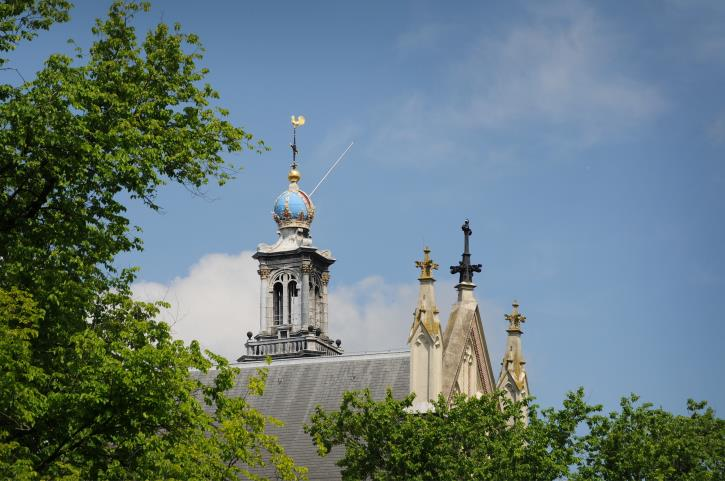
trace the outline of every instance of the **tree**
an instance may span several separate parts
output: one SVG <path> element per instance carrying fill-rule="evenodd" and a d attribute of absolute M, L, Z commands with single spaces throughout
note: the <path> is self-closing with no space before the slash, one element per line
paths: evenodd
<path fill-rule="evenodd" d="M 510 402 L 501 392 L 476 398 L 456 397 L 451 404 L 441 397 L 434 404 L 434 409 L 425 413 L 411 412 L 413 395 L 403 400 L 395 400 L 389 391 L 384 401 L 375 402 L 368 391 L 345 393 L 339 411 L 325 412 L 318 407 L 306 429 L 316 442 L 320 455 L 327 455 L 334 446 L 344 447 L 344 454 L 339 462 L 344 480 L 415 480 L 470 479 L 498 481 L 535 480 L 553 480 L 565 475 L 576 459 L 575 430 L 594 408 L 583 403 L 581 391 L 568 397 L 562 410 L 546 410 L 540 418 L 534 406 L 529 406 L 528 426 L 523 415 L 526 402 Z"/>
<path fill-rule="evenodd" d="M 418 413 L 411 411 L 413 397 L 395 401 L 390 392 L 384 400 L 375 402 L 368 391 L 345 393 L 339 411 L 326 412 L 318 407 L 306 428 L 324 457 L 337 446 L 345 451 L 338 463 L 344 480 L 412 480 L 471 479 L 493 481 L 520 481 L 570 479 L 577 481 L 624 481 L 706 480 L 724 479 L 724 453 L 725 426 L 704 403 L 690 402 L 691 416 L 677 416 L 647 404 L 634 406 L 637 397 L 623 398 L 621 412 L 604 416 L 597 413 L 602 408 L 584 403 L 584 390 L 566 395 L 562 408 L 539 411 L 527 401 L 511 402 L 500 392 L 469 399 L 457 397 L 450 404 L 440 397 L 430 412 Z M 528 410 L 528 424 L 522 414 Z"/>
<path fill-rule="evenodd" d="M 689 416 L 674 415 L 649 403 L 639 403 L 636 394 L 621 399 L 619 412 L 592 416 L 587 420 L 588 433 L 582 437 L 583 455 L 577 472 L 572 479 L 579 481 L 602 480 L 610 481 L 632 480 L 704 481 L 725 479 L 725 421 L 716 417 L 713 410 L 704 402 L 687 401 Z"/>
<path fill-rule="evenodd" d="M 0 88 L 0 479 L 237 479 L 239 475 L 257 479 L 250 469 L 271 462 L 281 479 L 304 479 L 305 470 L 296 466 L 265 428 L 276 421 L 251 408 L 246 398 L 230 398 L 223 394 L 235 384 L 237 372 L 222 357 L 172 338 L 168 325 L 154 321 L 160 305 L 133 301 L 130 289 L 135 271 L 114 269 L 116 254 L 143 247 L 137 230 L 126 216 L 125 199 L 137 199 L 153 210 L 159 187 L 175 181 L 195 190 L 214 180 L 222 185 L 237 169 L 224 159 L 225 153 L 266 149 L 247 132 L 226 120 L 227 111 L 215 105 L 218 95 L 204 80 L 207 71 L 197 66 L 202 50 L 198 37 L 160 23 L 139 42 L 134 26 L 134 16 L 149 9 L 148 3 L 113 1 L 106 19 L 97 21 L 93 29 L 96 39 L 86 54 L 77 48 L 76 56 L 52 55 L 33 80 L 17 82 L 9 55 L 19 42 L 30 40 L 42 29 L 69 18 L 70 3 L 63 0 L 11 0 L 0 5 L 0 67 L 6 76 Z M 249 396 L 260 395 L 264 388 L 264 369 L 248 385 Z M 217 369 L 216 381 L 206 386 L 191 371 L 205 371 Z"/>

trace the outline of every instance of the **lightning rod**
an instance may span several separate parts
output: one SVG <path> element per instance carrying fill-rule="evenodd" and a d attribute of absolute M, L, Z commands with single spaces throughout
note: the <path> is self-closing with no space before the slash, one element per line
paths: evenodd
<path fill-rule="evenodd" d="M 333 164 L 314 188 L 309 195 L 311 197 L 332 171 L 335 168 L 352 146 L 354 142 L 351 142 L 349 146 L 345 150 Z"/>

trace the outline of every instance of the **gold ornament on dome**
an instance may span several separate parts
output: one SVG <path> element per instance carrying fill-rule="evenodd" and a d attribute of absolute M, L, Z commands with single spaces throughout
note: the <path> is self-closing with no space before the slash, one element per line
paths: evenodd
<path fill-rule="evenodd" d="M 288 174 L 288 178 L 289 182 L 293 183 L 297 183 L 301 179 L 301 175 L 299 171 L 295 169 L 291 169 Z"/>

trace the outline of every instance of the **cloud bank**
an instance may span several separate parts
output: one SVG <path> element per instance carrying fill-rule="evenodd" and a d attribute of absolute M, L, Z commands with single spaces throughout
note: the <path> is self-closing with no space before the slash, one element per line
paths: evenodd
<path fill-rule="evenodd" d="M 171 308 L 161 311 L 159 320 L 169 323 L 175 336 L 186 341 L 199 340 L 204 347 L 235 361 L 242 353 L 247 331 L 259 332 L 259 279 L 257 273 L 257 264 L 250 251 L 243 251 L 236 255 L 214 253 L 205 255 L 190 268 L 187 275 L 175 278 L 168 283 L 138 281 L 132 287 L 135 299 L 146 301 L 164 300 L 171 304 Z M 369 277 L 351 285 L 335 286 L 333 277 L 330 292 L 330 335 L 343 341 L 346 352 L 374 351 L 405 348 L 409 326 L 417 297 L 417 286 L 415 282 L 407 284 L 390 284 L 380 277 Z"/>
<path fill-rule="evenodd" d="M 257 264 L 249 250 L 233 255 L 216 253 L 205 255 L 189 269 L 187 275 L 175 278 L 168 283 L 138 281 L 132 287 L 135 299 L 146 301 L 164 300 L 171 304 L 171 308 L 162 310 L 158 318 L 170 325 L 175 336 L 186 341 L 199 340 L 202 346 L 235 361 L 242 353 L 247 331 L 259 332 L 259 279 L 257 275 Z M 407 338 L 418 293 L 417 282 L 395 284 L 387 282 L 380 276 L 371 276 L 349 285 L 335 286 L 333 277 L 329 298 L 330 335 L 343 341 L 346 352 L 380 351 L 407 348 Z M 436 287 L 437 300 L 443 324 L 456 297 L 452 282 L 439 281 Z M 487 326 L 486 311 L 500 317 L 504 311 L 487 300 L 482 300 L 481 304 Z M 492 344 L 500 344 L 498 335 Z M 498 349 L 493 349 L 492 354 L 498 353 Z"/>
<path fill-rule="evenodd" d="M 170 325 L 175 336 L 186 341 L 199 340 L 202 346 L 235 361 L 242 353 L 246 331 L 259 331 L 259 279 L 256 273 L 257 263 L 251 256 L 253 252 L 243 251 L 237 255 L 219 254 L 207 254 L 191 267 L 187 275 L 175 278 L 167 284 L 143 281 L 137 282 L 132 286 L 135 299 L 146 301 L 164 300 L 171 304 L 171 308 L 162 310 L 158 319 Z"/>

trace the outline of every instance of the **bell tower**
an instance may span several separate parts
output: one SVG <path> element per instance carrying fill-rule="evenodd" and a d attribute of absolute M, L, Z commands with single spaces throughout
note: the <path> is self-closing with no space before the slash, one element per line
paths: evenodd
<path fill-rule="evenodd" d="M 273 358 L 285 358 L 339 355 L 343 353 L 340 340 L 333 341 L 328 334 L 328 297 L 327 288 L 330 278 L 329 268 L 335 261 L 329 250 L 320 250 L 312 245 L 310 227 L 315 215 L 315 208 L 309 195 L 302 191 L 298 184 L 302 176 L 297 169 L 296 129 L 305 124 L 304 116 L 293 117 L 292 165 L 288 174 L 289 187 L 278 196 L 274 204 L 273 217 L 278 227 L 278 240 L 272 245 L 260 244 L 253 256 L 259 263 L 260 289 L 260 331 L 255 335 L 251 332 L 247 332 L 246 352 L 238 361 L 249 361 L 263 359 L 269 356 Z"/>

